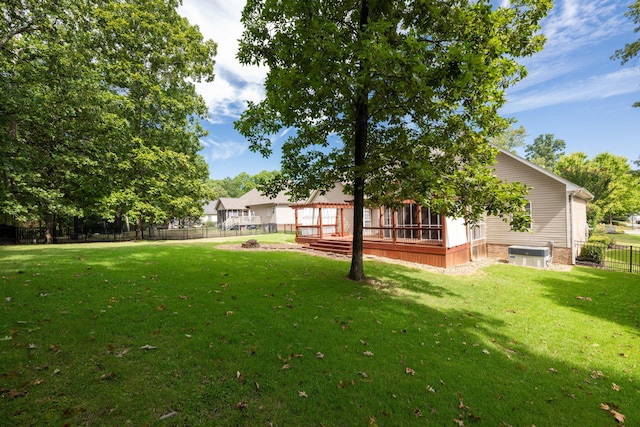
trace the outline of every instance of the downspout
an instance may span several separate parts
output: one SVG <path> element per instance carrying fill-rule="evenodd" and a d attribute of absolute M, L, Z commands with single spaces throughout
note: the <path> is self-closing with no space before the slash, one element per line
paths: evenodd
<path fill-rule="evenodd" d="M 575 256 L 575 249 L 573 239 L 573 231 L 572 210 L 573 212 L 572 205 L 573 197 L 571 193 L 567 193 L 567 243 L 571 249 L 571 264 L 574 264 Z"/>

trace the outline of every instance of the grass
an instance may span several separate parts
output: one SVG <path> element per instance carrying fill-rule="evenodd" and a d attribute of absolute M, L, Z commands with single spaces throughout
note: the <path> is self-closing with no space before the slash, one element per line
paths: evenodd
<path fill-rule="evenodd" d="M 289 252 L 226 251 L 215 248 L 216 243 L 171 243 L 0 247 L 0 394 L 0 425 L 268 425 L 279 426 L 412 425 L 615 426 L 614 414 L 626 415 L 626 425 L 640 425 L 639 276 L 576 267 L 569 273 L 496 265 L 470 276 L 452 276 L 370 261 L 364 265 L 373 282 L 364 284 L 347 281 L 348 262 Z M 282 237 L 257 237 L 261 242 Z"/>
<path fill-rule="evenodd" d="M 632 246 L 640 248 L 640 234 L 635 234 L 625 233 L 623 234 L 618 234 L 612 235 L 616 242 L 616 244 Z"/>

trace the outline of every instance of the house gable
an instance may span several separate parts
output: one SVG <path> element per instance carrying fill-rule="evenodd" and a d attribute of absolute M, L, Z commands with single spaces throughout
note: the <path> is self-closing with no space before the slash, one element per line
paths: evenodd
<path fill-rule="evenodd" d="M 575 257 L 573 245 L 576 240 L 581 240 L 587 228 L 586 219 L 586 202 L 594 197 L 587 190 L 540 167 L 510 152 L 501 149 L 494 167 L 497 177 L 507 182 L 520 182 L 530 187 L 527 199 L 531 205 L 532 226 L 529 232 L 516 232 L 511 230 L 509 224 L 496 217 L 488 217 L 486 223 L 486 241 L 492 253 L 491 247 L 506 249 L 509 245 L 544 246 L 553 246 L 565 262 L 572 263 Z"/>

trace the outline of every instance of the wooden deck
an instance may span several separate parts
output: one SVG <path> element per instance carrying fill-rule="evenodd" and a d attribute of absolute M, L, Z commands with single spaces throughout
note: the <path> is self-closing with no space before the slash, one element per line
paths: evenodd
<path fill-rule="evenodd" d="M 419 240 L 412 242 L 397 242 L 365 239 L 363 243 L 363 254 L 394 259 L 445 268 L 466 263 L 471 260 L 469 243 L 451 248 L 446 248 L 440 245 L 431 245 Z M 319 238 L 298 236 L 295 242 L 308 245 L 311 249 L 346 255 L 352 255 L 352 236 Z"/>

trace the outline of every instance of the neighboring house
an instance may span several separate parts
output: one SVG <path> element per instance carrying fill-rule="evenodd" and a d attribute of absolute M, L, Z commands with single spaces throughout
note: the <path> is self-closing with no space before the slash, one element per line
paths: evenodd
<path fill-rule="evenodd" d="M 225 198 L 218 198 L 214 203 L 214 208 L 217 213 L 217 222 L 219 227 L 226 229 L 231 229 L 240 226 L 241 223 L 246 222 L 251 225 L 256 220 L 250 210 L 246 206 L 244 198 Z"/>
<path fill-rule="evenodd" d="M 213 201 L 208 203 L 204 205 L 204 215 L 200 221 L 204 224 L 210 223 L 212 224 L 216 224 L 217 222 L 217 218 L 216 201 Z"/>
<path fill-rule="evenodd" d="M 510 182 L 521 182 L 530 187 L 527 207 L 530 211 L 532 219 L 530 231 L 524 233 L 511 231 L 509 225 L 496 217 L 487 217 L 486 222 L 486 243 L 489 256 L 506 258 L 508 246 L 514 245 L 535 246 L 547 246 L 553 248 L 553 262 L 564 264 L 574 264 L 576 256 L 577 244 L 588 239 L 588 227 L 586 213 L 587 202 L 594 197 L 589 191 L 538 166 L 508 151 L 500 150 L 495 167 L 496 174 L 500 179 Z"/>
<path fill-rule="evenodd" d="M 242 196 L 245 206 L 255 215 L 260 217 L 263 226 L 268 226 L 275 227 L 279 230 L 283 230 L 288 226 L 290 230 L 295 222 L 294 211 L 290 208 L 291 202 L 289 198 L 284 192 L 280 192 L 275 198 L 270 198 L 264 195 L 258 189 L 254 189 Z"/>
<path fill-rule="evenodd" d="M 465 225 L 463 219 L 446 218 L 407 199 L 402 209 L 394 210 L 383 207 L 364 211 L 364 231 L 363 253 L 442 267 L 449 267 L 488 256 L 508 258 L 508 246 L 538 246 L 552 247 L 553 263 L 574 264 L 576 243 L 587 238 L 586 204 L 593 196 L 586 190 L 545 170 L 522 158 L 501 149 L 495 167 L 496 175 L 503 180 L 511 182 L 521 182 L 531 187 L 528 198 L 532 219 L 531 232 L 515 232 L 500 218 L 488 217 L 485 222 L 471 229 Z M 333 190 L 323 195 L 316 191 L 305 203 L 291 205 L 295 212 L 296 242 L 308 244 L 312 247 L 342 253 L 350 253 L 353 227 L 353 206 L 352 197 L 344 193 L 342 184 L 337 184 Z"/>
<path fill-rule="evenodd" d="M 259 190 L 253 189 L 248 192 L 239 198 L 221 198 L 214 202 L 214 208 L 217 212 L 218 224 L 220 227 L 228 230 L 237 227 L 252 227 L 260 225 L 263 227 L 269 227 L 273 230 L 279 230 L 292 229 L 295 221 L 294 216 L 294 211 L 290 208 L 291 202 L 284 192 L 279 193 L 275 198 L 270 198 L 261 194 Z"/>

